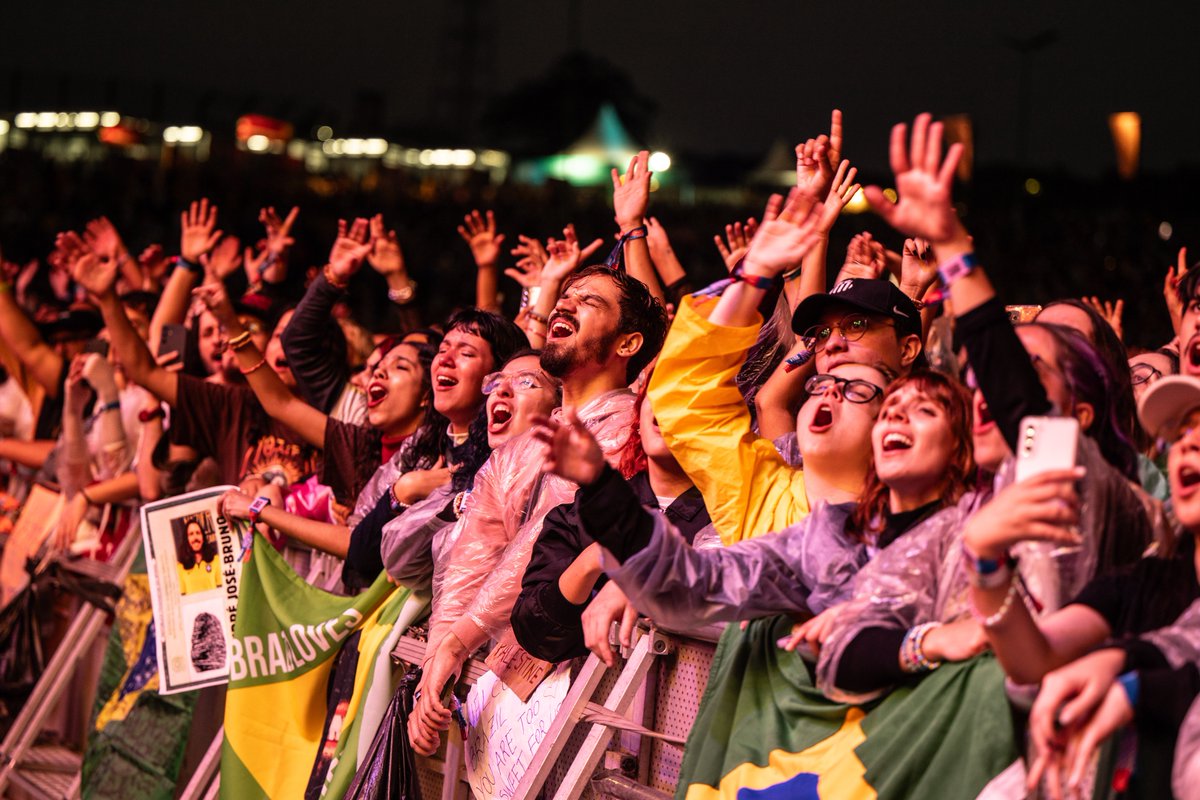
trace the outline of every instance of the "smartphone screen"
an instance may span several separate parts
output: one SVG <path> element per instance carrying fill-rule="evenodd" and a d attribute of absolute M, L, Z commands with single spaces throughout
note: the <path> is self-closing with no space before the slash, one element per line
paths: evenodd
<path fill-rule="evenodd" d="M 174 357 L 164 365 L 179 363 L 183 360 L 186 345 L 187 331 L 186 326 L 175 324 L 169 324 L 162 327 L 158 349 L 159 356 L 169 353 L 175 353 Z"/>

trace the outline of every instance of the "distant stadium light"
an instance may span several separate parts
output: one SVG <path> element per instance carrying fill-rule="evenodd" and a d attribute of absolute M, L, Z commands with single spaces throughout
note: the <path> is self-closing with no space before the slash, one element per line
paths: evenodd
<path fill-rule="evenodd" d="M 245 141 L 247 149 L 253 152 L 266 152 L 270 147 L 271 141 L 267 136 L 260 134 L 252 134 Z"/>
<path fill-rule="evenodd" d="M 657 151 L 649 155 L 648 166 L 651 172 L 664 172 L 670 169 L 672 161 L 668 153 Z"/>
<path fill-rule="evenodd" d="M 1135 112 L 1118 112 L 1110 115 L 1108 119 L 1116 153 L 1118 175 L 1125 180 L 1130 180 L 1137 175 L 1140 147 L 1140 115 Z"/>

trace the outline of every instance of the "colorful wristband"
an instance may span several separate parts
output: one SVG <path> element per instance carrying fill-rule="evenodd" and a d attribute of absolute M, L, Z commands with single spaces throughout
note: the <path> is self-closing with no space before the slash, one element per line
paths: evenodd
<path fill-rule="evenodd" d="M 749 274 L 744 271 L 744 259 L 737 263 L 731 273 L 732 278 L 764 291 L 769 291 L 779 284 L 779 277 L 769 277 Z"/>
<path fill-rule="evenodd" d="M 958 279 L 971 273 L 979 264 L 973 252 L 965 252 L 939 265 L 937 269 L 944 286 L 949 287 Z"/>
<path fill-rule="evenodd" d="M 259 517 L 263 510 L 271 504 L 270 498 L 263 496 L 258 496 L 250 505 L 247 511 L 247 517 L 251 525 L 256 525 L 259 521 Z"/>

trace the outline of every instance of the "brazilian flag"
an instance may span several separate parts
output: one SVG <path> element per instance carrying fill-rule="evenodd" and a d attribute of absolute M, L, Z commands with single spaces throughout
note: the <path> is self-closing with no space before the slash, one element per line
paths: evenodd
<path fill-rule="evenodd" d="M 221 763 L 221 793 L 223 798 L 341 798 L 354 775 L 360 755 L 366 752 L 394 690 L 390 653 L 395 640 L 427 609 L 428 598 L 390 584 L 382 573 L 365 592 L 351 598 L 334 595 L 308 585 L 258 533 L 241 574 L 239 603 L 230 655 L 231 676 L 226 701 L 224 746 Z"/>
<path fill-rule="evenodd" d="M 974 798 L 1018 758 L 1011 711 L 1004 691 L 1004 674 L 993 657 L 988 654 L 966 662 L 945 664 L 914 685 L 897 688 L 884 698 L 863 706 L 832 702 L 814 687 L 809 668 L 796 653 L 782 651 L 775 643 L 790 632 L 793 620 L 782 616 L 753 621 L 744 631 L 730 624 L 718 645 L 699 715 L 689 736 L 676 797 L 680 800 L 854 799 L 859 798 Z"/>

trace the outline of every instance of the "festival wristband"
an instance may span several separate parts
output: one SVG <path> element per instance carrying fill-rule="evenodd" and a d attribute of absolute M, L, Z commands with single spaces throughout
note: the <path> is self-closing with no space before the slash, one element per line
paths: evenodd
<path fill-rule="evenodd" d="M 120 411 L 121 406 L 119 400 L 115 400 L 105 404 L 95 411 L 94 416 L 99 417 L 101 414 L 112 411 Z"/>
<path fill-rule="evenodd" d="M 175 256 L 173 260 L 177 268 L 182 268 L 194 274 L 199 274 L 202 270 L 201 265 L 187 260 L 180 256 Z"/>
<path fill-rule="evenodd" d="M 944 286 L 949 287 L 957 280 L 971 273 L 979 264 L 973 252 L 964 252 L 939 265 L 937 269 Z"/>
<path fill-rule="evenodd" d="M 247 511 L 247 517 L 251 525 L 256 525 L 259 521 L 259 517 L 263 510 L 271 504 L 270 498 L 263 496 L 258 496 L 250 505 Z"/>
<path fill-rule="evenodd" d="M 1125 692 L 1131 707 L 1136 710 L 1140 693 L 1140 684 L 1139 673 L 1136 671 L 1130 671 L 1119 676 L 1117 680 L 1121 685 Z"/>
<path fill-rule="evenodd" d="M 743 282 L 755 288 L 765 291 L 769 291 L 779 284 L 779 278 L 755 275 L 746 273 L 744 269 L 744 259 L 742 259 L 735 266 L 731 273 L 731 277 L 735 280 Z"/>

